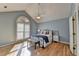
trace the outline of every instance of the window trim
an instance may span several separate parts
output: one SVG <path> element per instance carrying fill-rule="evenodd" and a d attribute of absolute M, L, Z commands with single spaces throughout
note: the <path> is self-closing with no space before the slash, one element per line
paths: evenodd
<path fill-rule="evenodd" d="M 25 37 L 25 33 L 29 31 L 25 31 L 25 25 L 28 24 L 29 24 L 30 27 L 28 28 L 30 29 L 29 32 L 29 37 L 27 37 L 30 38 L 31 33 L 30 35 L 31 31 L 31 26 L 30 21 L 28 22 L 22 21 L 24 22 L 16 22 L 16 42 L 17 40 L 21 40 L 28 39 L 26 38 L 24 38 Z M 23 26 L 24 30 L 22 31 L 17 31 L 17 23 L 23 23 L 24 24 L 24 28 Z M 17 32 L 23 32 L 23 38 L 23 39 L 17 39 Z M 28 19 L 27 18 L 27 20 L 28 20 Z"/>

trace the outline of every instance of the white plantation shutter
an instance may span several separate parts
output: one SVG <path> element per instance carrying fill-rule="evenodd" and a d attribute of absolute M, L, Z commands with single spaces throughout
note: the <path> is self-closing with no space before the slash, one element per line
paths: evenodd
<path fill-rule="evenodd" d="M 17 40 L 26 39 L 26 38 L 30 37 L 30 23 L 29 20 L 23 16 L 23 17 L 21 17 L 19 18 L 20 20 L 17 21 Z M 23 17 L 24 17 L 24 18 Z M 21 19 L 20 18 L 21 18 Z M 23 18 L 23 19 L 22 18 Z"/>

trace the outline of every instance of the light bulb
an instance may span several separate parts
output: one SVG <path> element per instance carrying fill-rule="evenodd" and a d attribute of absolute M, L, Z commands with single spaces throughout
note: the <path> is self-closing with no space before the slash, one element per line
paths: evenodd
<path fill-rule="evenodd" d="M 37 15 L 36 19 L 40 19 L 42 17 L 38 16 Z"/>

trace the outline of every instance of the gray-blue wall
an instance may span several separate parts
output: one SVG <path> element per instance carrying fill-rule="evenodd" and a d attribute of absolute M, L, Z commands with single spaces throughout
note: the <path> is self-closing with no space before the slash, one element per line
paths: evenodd
<path fill-rule="evenodd" d="M 22 15 L 26 16 L 28 16 L 26 17 L 30 20 L 31 26 L 31 34 L 37 33 L 36 32 L 37 27 L 36 24 L 38 24 L 34 21 L 33 20 L 26 12 L 22 11 L 15 11 L 11 12 L 1 12 L 0 15 L 0 45 L 1 45 L 13 42 L 16 40 L 16 21 L 19 16 L 24 16 Z"/>
<path fill-rule="evenodd" d="M 64 42 L 69 42 L 69 18 L 65 18 L 65 19 L 54 20 L 52 21 L 41 23 L 39 24 L 38 29 L 47 29 L 55 31 L 58 31 L 60 36 L 60 40 Z"/>
<path fill-rule="evenodd" d="M 26 17 L 30 20 L 31 26 L 31 35 L 34 34 L 38 33 L 37 32 L 38 27 L 38 23 L 34 21 L 34 19 L 26 12 L 25 11 Z"/>

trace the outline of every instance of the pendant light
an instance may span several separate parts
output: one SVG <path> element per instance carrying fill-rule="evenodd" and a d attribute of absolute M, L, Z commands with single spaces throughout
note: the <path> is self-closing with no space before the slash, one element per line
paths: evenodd
<path fill-rule="evenodd" d="M 40 14 L 39 10 L 40 12 L 40 3 L 38 3 L 38 13 L 36 17 L 37 20 L 41 19 Z"/>

